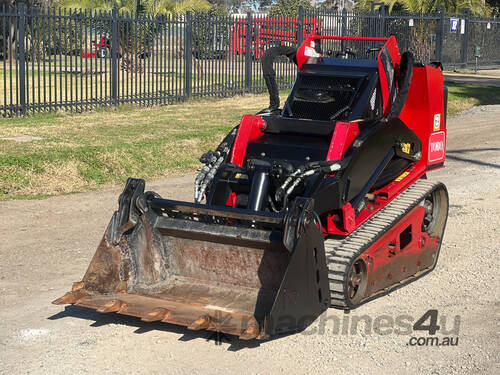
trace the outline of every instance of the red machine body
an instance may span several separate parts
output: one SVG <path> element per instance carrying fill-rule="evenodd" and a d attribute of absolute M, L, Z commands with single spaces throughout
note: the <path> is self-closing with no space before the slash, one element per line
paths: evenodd
<path fill-rule="evenodd" d="M 374 198 L 356 215 L 349 203 L 342 207 L 342 217 L 339 223 L 338 214 L 330 213 L 325 214 L 327 224 L 323 228 L 324 235 L 348 235 L 390 202 L 396 196 L 430 170 L 444 166 L 446 145 L 445 101 L 443 95 L 443 75 L 440 67 L 421 64 L 413 67 L 413 75 L 407 99 L 399 117 L 407 126 L 415 132 L 422 142 L 422 156 L 406 170 L 385 186 L 373 192 Z M 368 41 L 384 42 L 377 59 L 384 116 L 388 114 L 391 107 L 390 84 L 381 57 L 382 50 L 386 47 L 393 61 L 393 68 L 397 76 L 401 58 L 395 37 L 381 38 L 326 36 L 310 34 L 297 51 L 297 61 L 299 69 L 311 59 L 320 58 L 321 54 L 316 51 L 316 44 L 324 40 Z M 263 136 L 267 125 L 264 119 L 257 115 L 244 115 L 241 121 L 231 156 L 231 162 L 242 166 L 248 142 Z M 326 160 L 341 160 L 346 151 L 359 134 L 359 126 L 357 122 L 337 122 L 331 140 Z M 228 203 L 235 203 L 234 194 Z"/>
<path fill-rule="evenodd" d="M 444 166 L 446 146 L 446 92 L 443 85 L 443 76 L 440 64 L 412 64 L 410 81 L 404 88 L 404 64 L 394 36 L 387 38 L 341 37 L 310 34 L 296 52 L 299 73 L 307 75 L 311 67 L 322 63 L 321 43 L 325 40 L 348 42 L 383 42 L 376 58 L 379 82 L 377 86 L 382 122 L 391 123 L 392 107 L 397 105 L 396 94 L 406 90 L 407 94 L 402 108 L 397 113 L 397 118 L 421 143 L 421 151 L 415 154 L 411 163 L 381 186 L 365 191 L 364 205 L 351 199 L 338 209 L 319 213 L 321 218 L 318 223 L 327 244 L 335 238 L 343 238 L 347 248 L 332 253 L 331 270 L 343 268 L 349 251 L 364 241 L 370 245 L 357 255 L 353 253 L 349 261 L 349 271 L 344 271 L 344 282 L 330 280 L 332 304 L 349 308 L 380 295 L 395 287 L 415 279 L 430 271 L 436 263 L 447 215 L 447 194 L 444 186 L 435 188 L 421 204 L 414 206 L 370 243 L 367 239 L 370 233 L 388 225 L 387 210 L 395 213 L 401 203 L 396 200 L 425 177 L 427 172 Z M 335 121 L 325 161 L 342 161 L 349 158 L 350 153 L 364 141 L 359 137 L 367 123 L 362 118 L 349 121 Z M 242 167 L 245 163 L 248 145 L 267 139 L 272 118 L 260 115 L 244 115 L 234 141 L 230 162 Z M 411 142 L 400 142 L 394 146 L 408 155 L 415 145 Z M 237 208 L 238 194 L 232 191 L 226 205 Z M 434 227 L 428 224 L 434 208 Z M 359 239 L 355 239 L 359 231 L 366 233 Z M 352 245 L 348 245 L 351 238 L 356 242 Z M 332 171 L 329 177 L 335 177 L 336 172 Z"/>

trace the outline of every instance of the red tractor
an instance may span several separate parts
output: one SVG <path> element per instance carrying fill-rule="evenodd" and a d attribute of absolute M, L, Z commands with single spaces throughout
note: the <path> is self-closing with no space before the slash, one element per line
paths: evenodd
<path fill-rule="evenodd" d="M 91 43 L 93 51 L 91 52 L 83 52 L 83 58 L 105 58 L 109 55 L 111 47 L 111 42 L 109 38 L 102 36 L 101 36 L 99 41 L 91 41 Z"/>
<path fill-rule="evenodd" d="M 93 41 L 91 42 L 93 50 L 92 52 L 83 52 L 82 54 L 83 58 L 105 58 L 111 55 L 111 40 L 107 37 L 101 36 L 99 41 Z M 147 43 L 141 43 L 145 45 L 141 49 L 139 53 L 137 53 L 137 57 L 141 59 L 145 59 L 150 57 L 149 48 Z M 118 51 L 118 57 L 121 58 L 122 54 Z"/>

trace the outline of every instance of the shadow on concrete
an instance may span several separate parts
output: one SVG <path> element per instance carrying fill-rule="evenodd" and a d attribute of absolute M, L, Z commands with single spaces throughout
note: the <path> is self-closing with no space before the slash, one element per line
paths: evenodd
<path fill-rule="evenodd" d="M 491 147 L 493 148 L 466 149 L 456 150 L 446 150 L 446 158 L 452 160 L 484 166 L 492 168 L 500 169 L 500 165 L 466 157 L 460 156 L 456 156 L 458 155 L 475 152 L 498 151 L 500 151 L 500 148 Z"/>
<path fill-rule="evenodd" d="M 141 334 L 153 331 L 170 332 L 179 335 L 178 341 L 187 342 L 198 339 L 204 339 L 209 344 L 220 346 L 228 351 L 236 352 L 243 349 L 257 348 L 266 343 L 295 333 L 276 335 L 269 339 L 265 340 L 241 340 L 235 336 L 205 330 L 197 331 L 188 330 L 186 327 L 167 323 L 157 322 L 143 322 L 139 318 L 113 313 L 100 313 L 92 309 L 72 305 L 65 306 L 64 310 L 47 318 L 49 320 L 57 320 L 65 318 L 78 318 L 94 322 L 89 325 L 96 328 L 109 324 L 113 324 L 136 327 L 135 334 Z"/>

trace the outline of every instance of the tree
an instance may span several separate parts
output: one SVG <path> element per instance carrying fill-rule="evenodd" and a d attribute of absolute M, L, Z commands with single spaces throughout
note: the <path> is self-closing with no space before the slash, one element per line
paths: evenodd
<path fill-rule="evenodd" d="M 54 4 L 60 8 L 65 8 L 96 11 L 110 11 L 115 9 L 122 14 L 131 14 L 136 17 L 158 17 L 167 15 L 176 16 L 184 14 L 188 11 L 201 12 L 210 10 L 211 6 L 207 0 L 185 0 L 181 1 L 169 0 L 59 0 Z M 135 71 L 142 71 L 143 58 L 137 58 L 139 56 L 146 57 L 149 53 L 149 47 L 154 41 L 155 36 L 162 31 L 163 23 L 159 22 L 144 22 L 140 28 L 130 27 L 130 22 L 124 21 L 119 22 L 118 48 L 118 52 L 121 57 L 121 64 L 123 69 Z M 91 29 L 98 30 L 102 33 L 104 37 L 108 38 L 111 33 L 109 21 L 90 18 L 81 22 L 88 22 Z"/>
<path fill-rule="evenodd" d="M 491 13 L 491 8 L 482 0 L 386 0 L 386 5 L 388 8 L 389 12 L 396 11 L 406 11 L 412 13 L 420 13 L 424 14 L 436 12 L 439 6 L 443 5 L 447 13 L 460 13 L 463 8 L 469 8 L 474 16 L 489 16 Z M 372 1 L 370 0 L 359 0 L 356 5 L 356 9 L 370 9 Z"/>
<path fill-rule="evenodd" d="M 1 57 L 4 59 L 8 58 L 11 62 L 17 59 L 17 50 L 15 29 L 17 21 L 16 17 L 4 17 L 1 21 L 6 23 L 5 29 L 5 33 L 0 37 L 5 38 L 6 47 L 6 56 Z M 51 6 L 53 0 L 23 0 L 24 5 L 26 10 L 37 9 L 46 9 Z M 9 8 L 14 7 L 21 1 L 13 0 L 0 0 L 0 10 L 3 7 Z M 28 29 L 26 31 L 28 38 L 30 32 L 33 31 Z M 35 43 L 39 43 L 36 40 Z"/>
<path fill-rule="evenodd" d="M 276 4 L 271 7 L 269 13 L 269 17 L 298 17 L 299 13 L 299 6 L 301 6 L 307 11 L 313 10 L 310 0 L 277 0 Z"/>
<path fill-rule="evenodd" d="M 490 7 L 492 10 L 491 15 L 494 16 L 498 17 L 500 13 L 500 0 L 486 0 L 486 2 Z"/>
<path fill-rule="evenodd" d="M 211 9 L 211 6 L 209 2 L 205 0 L 185 0 L 181 1 L 167 0 L 145 0 L 144 3 L 144 7 L 147 13 L 154 15 L 177 15 L 184 14 L 188 11 L 197 12 L 205 12 Z"/>
<path fill-rule="evenodd" d="M 169 0 L 58 0 L 55 5 L 61 8 L 86 9 L 101 10 L 108 11 L 116 9 L 120 12 L 126 12 L 138 14 L 147 14 L 155 16 L 160 15 L 178 15 L 186 13 L 186 11 L 207 11 L 212 7 L 207 0 L 185 0 L 181 1 Z"/>
<path fill-rule="evenodd" d="M 322 2 L 321 2 L 318 7 L 320 10 L 331 11 L 336 11 L 340 9 L 341 7 L 341 1 L 339 0 L 326 0 Z"/>
<path fill-rule="evenodd" d="M 225 57 L 226 50 L 229 45 L 229 32 L 230 24 L 228 19 L 229 15 L 225 7 L 218 6 L 214 6 L 209 10 L 200 12 L 194 12 L 192 20 L 192 47 L 194 56 L 199 58 L 212 57 Z"/>
<path fill-rule="evenodd" d="M 75 9 L 82 9 L 95 10 L 110 11 L 116 9 L 120 12 L 130 12 L 142 11 L 141 3 L 136 0 L 59 0 L 55 2 L 56 7 L 62 8 Z"/>
<path fill-rule="evenodd" d="M 485 16 L 490 14 L 491 10 L 482 0 L 386 0 L 386 6 L 389 12 L 407 12 L 415 14 L 435 14 L 439 6 L 444 5 L 446 13 L 461 13 L 463 8 L 469 8 L 472 14 L 476 16 Z M 410 48 L 418 60 L 427 61 L 432 58 L 432 54 L 434 43 L 432 40 L 433 29 L 426 20 L 416 18 L 410 30 L 411 38 L 409 38 Z M 396 17 L 391 17 L 385 21 L 386 28 L 386 32 L 398 34 L 398 30 L 402 30 L 407 21 Z M 357 4 L 357 9 L 369 10 L 371 6 L 371 1 L 365 0 L 360 0 Z"/>
<path fill-rule="evenodd" d="M 252 11 L 256 12 L 264 10 L 273 4 L 273 0 L 207 0 L 212 5 L 220 7 L 225 8 L 227 12 L 238 13 L 243 13 L 247 11 Z"/>

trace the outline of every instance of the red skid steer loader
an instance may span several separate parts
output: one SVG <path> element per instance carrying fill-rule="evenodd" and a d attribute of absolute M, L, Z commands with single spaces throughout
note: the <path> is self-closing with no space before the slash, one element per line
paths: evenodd
<path fill-rule="evenodd" d="M 159 321 L 182 325 L 193 330 L 203 329 L 236 335 L 241 339 L 264 339 L 274 334 L 302 330 L 328 308 L 351 309 L 429 273 L 436 265 L 449 209 L 445 185 L 425 179 L 428 172 L 443 166 L 445 160 L 447 91 L 443 84 L 442 66 L 438 63 L 415 63 L 410 52 L 400 55 L 395 38 L 363 38 L 310 35 L 300 47 L 288 55 L 298 66 L 297 79 L 282 110 L 275 106 L 255 115 L 246 115 L 215 150 L 204 154 L 200 160 L 205 164 L 195 181 L 194 203 L 164 199 L 157 192 L 145 191 L 145 180 L 129 178 L 119 200 L 119 208 L 114 214 L 82 281 L 74 283 L 72 290 L 53 303 L 83 306 L 105 313 L 114 312 L 138 317 L 147 322 Z M 321 46 L 328 43 L 340 47 L 341 51 L 322 53 Z M 273 85 L 274 75 L 268 73 L 266 81 Z"/>

